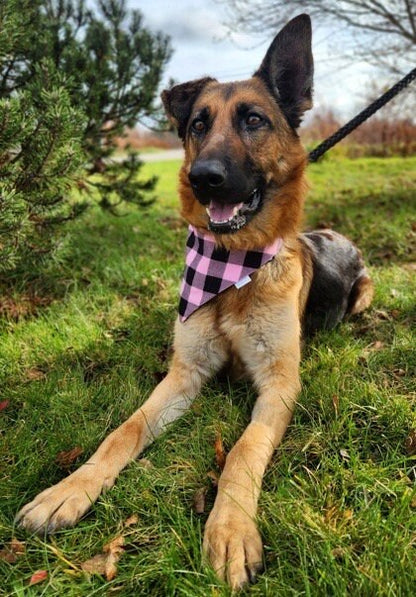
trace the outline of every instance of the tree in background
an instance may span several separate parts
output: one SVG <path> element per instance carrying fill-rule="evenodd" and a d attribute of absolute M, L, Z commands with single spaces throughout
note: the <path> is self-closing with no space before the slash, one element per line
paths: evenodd
<path fill-rule="evenodd" d="M 297 13 L 306 12 L 317 22 L 324 24 L 331 22 L 334 31 L 347 25 L 351 33 L 350 57 L 356 60 L 358 58 L 394 72 L 399 72 L 403 74 L 413 66 L 416 46 L 416 0 L 217 0 L 229 6 L 231 15 L 228 23 L 231 29 L 236 30 L 244 29 L 251 32 L 273 34 Z"/>
<path fill-rule="evenodd" d="M 125 0 L 97 0 L 93 3 L 82 0 L 0 0 L 0 272 L 10 271 L 23 261 L 34 260 L 49 254 L 62 235 L 62 223 L 80 215 L 88 205 L 87 201 L 70 192 L 76 187 L 81 197 L 93 189 L 101 206 L 112 210 L 123 201 L 138 205 L 146 204 L 146 193 L 153 189 L 155 180 L 139 181 L 137 176 L 141 163 L 133 153 L 121 161 L 109 160 L 116 147 L 115 141 L 129 127 L 144 119 L 150 121 L 159 118 L 155 101 L 163 70 L 171 54 L 167 36 L 149 31 L 144 25 L 140 12 L 127 10 Z"/>

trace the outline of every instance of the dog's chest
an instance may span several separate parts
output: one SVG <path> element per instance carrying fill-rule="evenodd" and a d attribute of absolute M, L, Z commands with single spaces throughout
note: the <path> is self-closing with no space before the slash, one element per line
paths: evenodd
<path fill-rule="evenodd" d="M 272 265 L 265 267 L 254 276 L 252 281 L 241 289 L 234 288 L 230 289 L 218 298 L 216 305 L 216 321 L 221 335 L 226 337 L 233 355 L 238 356 L 248 368 L 274 359 L 277 350 L 282 341 L 282 336 L 287 328 L 288 315 L 286 301 L 282 300 L 278 285 L 272 274 Z"/>

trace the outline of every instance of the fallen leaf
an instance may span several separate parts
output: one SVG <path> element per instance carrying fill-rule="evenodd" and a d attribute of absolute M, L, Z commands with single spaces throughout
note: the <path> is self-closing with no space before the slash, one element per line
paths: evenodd
<path fill-rule="evenodd" d="M 139 518 L 137 514 L 134 514 L 129 517 L 128 517 L 124 523 L 124 527 L 127 527 L 135 525 L 138 523 Z"/>
<path fill-rule="evenodd" d="M 377 317 L 379 319 L 386 320 L 390 320 L 390 316 L 388 312 L 386 311 L 377 309 L 377 310 L 374 311 L 374 313 Z"/>
<path fill-rule="evenodd" d="M 37 570 L 31 577 L 29 582 L 29 586 L 40 583 L 46 580 L 48 576 L 48 572 L 45 570 Z"/>
<path fill-rule="evenodd" d="M 350 458 L 350 456 L 347 450 L 343 449 L 342 448 L 339 452 L 341 456 L 344 460 L 349 460 Z"/>
<path fill-rule="evenodd" d="M 214 446 L 215 452 L 215 457 L 216 463 L 218 467 L 221 471 L 224 469 L 226 458 L 226 454 L 224 450 L 222 439 L 220 432 L 217 432 L 217 433 Z"/>
<path fill-rule="evenodd" d="M 107 554 L 98 554 L 87 560 L 81 564 L 81 569 L 90 574 L 96 574 L 105 575 L 106 567 L 105 567 L 107 559 Z"/>
<path fill-rule="evenodd" d="M 45 377 L 45 372 L 39 369 L 35 368 L 31 368 L 26 371 L 26 379 L 30 381 L 34 381 L 44 379 Z"/>
<path fill-rule="evenodd" d="M 196 514 L 203 514 L 205 510 L 205 499 L 208 488 L 206 487 L 200 487 L 202 488 L 197 489 L 193 497 L 193 510 L 194 510 Z"/>
<path fill-rule="evenodd" d="M 153 465 L 151 461 L 145 458 L 142 458 L 138 460 L 138 462 L 143 468 L 148 469 L 153 468 Z"/>
<path fill-rule="evenodd" d="M 376 341 L 370 345 L 370 349 L 375 350 L 381 350 L 383 349 L 385 345 L 383 341 L 378 340 Z"/>
<path fill-rule="evenodd" d="M 10 402 L 9 400 L 4 400 L 0 402 L 0 412 L 4 410 L 9 406 Z"/>
<path fill-rule="evenodd" d="M 81 564 L 81 568 L 86 572 L 92 574 L 99 574 L 105 577 L 107 581 L 113 580 L 117 574 L 117 564 L 124 550 L 124 536 L 118 536 L 103 547 L 103 553 L 94 556 Z"/>
<path fill-rule="evenodd" d="M 331 553 L 335 559 L 340 559 L 344 557 L 346 553 L 345 551 L 346 550 L 341 547 L 337 547 L 333 549 L 332 549 Z"/>
<path fill-rule="evenodd" d="M 20 541 L 13 537 L 10 542 L 4 545 L 4 546 L 0 551 L 0 560 L 4 561 L 11 564 L 15 563 L 19 557 L 25 553 L 25 542 Z"/>
<path fill-rule="evenodd" d="M 339 396 L 335 394 L 333 395 L 332 396 L 332 402 L 336 416 L 338 416 L 339 412 Z"/>
<path fill-rule="evenodd" d="M 416 429 L 411 429 L 405 441 L 405 445 L 406 451 L 408 455 L 415 455 L 416 453 Z"/>
<path fill-rule="evenodd" d="M 55 461 L 60 467 L 65 468 L 69 468 L 74 462 L 83 452 L 83 448 L 77 446 L 72 449 L 67 451 L 62 451 L 57 454 Z"/>
<path fill-rule="evenodd" d="M 207 474 L 207 476 L 210 480 L 211 481 L 213 486 L 216 487 L 218 486 L 219 476 L 215 471 L 209 471 Z"/>

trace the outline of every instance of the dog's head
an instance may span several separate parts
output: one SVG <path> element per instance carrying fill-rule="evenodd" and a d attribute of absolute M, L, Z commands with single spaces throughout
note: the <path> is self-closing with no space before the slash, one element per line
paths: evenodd
<path fill-rule="evenodd" d="M 296 131 L 304 112 L 312 106 L 313 61 L 311 50 L 311 24 L 308 15 L 300 15 L 288 23 L 274 39 L 260 67 L 250 80 L 231 83 L 220 83 L 209 77 L 177 85 L 161 94 L 167 114 L 176 127 L 185 147 L 185 159 L 180 175 L 180 189 L 183 216 L 193 225 L 211 230 L 222 244 L 229 247 L 264 246 L 276 238 L 294 231 L 300 218 L 303 196 L 303 171 L 306 159 Z"/>

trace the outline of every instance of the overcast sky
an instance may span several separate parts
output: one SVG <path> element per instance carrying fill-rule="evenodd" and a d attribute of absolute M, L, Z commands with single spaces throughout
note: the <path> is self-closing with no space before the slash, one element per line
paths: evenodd
<path fill-rule="evenodd" d="M 153 29 L 162 31 L 170 36 L 174 53 L 166 69 L 165 82 L 171 77 L 180 82 L 210 74 L 221 81 L 248 78 L 259 65 L 271 41 L 244 34 L 230 33 L 225 24 L 227 17 L 224 6 L 212 0 L 128 0 L 129 6 L 140 10 L 145 18 L 145 23 Z M 365 107 L 366 91 L 375 75 L 371 68 L 363 64 L 346 66 L 340 58 L 342 55 L 343 37 L 347 34 L 344 27 L 337 31 L 314 27 L 313 46 L 315 62 L 315 107 L 324 106 L 334 107 L 341 116 L 347 119 L 355 114 L 356 110 Z"/>

